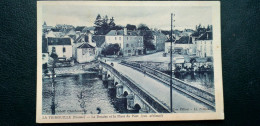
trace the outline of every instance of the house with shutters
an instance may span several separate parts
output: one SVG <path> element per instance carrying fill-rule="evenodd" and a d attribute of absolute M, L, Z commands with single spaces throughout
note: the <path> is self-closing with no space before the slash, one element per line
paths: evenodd
<path fill-rule="evenodd" d="M 196 39 L 195 43 L 196 47 L 196 56 L 201 57 L 212 57 L 213 55 L 213 39 L 212 32 L 210 31 L 208 31 L 206 32 L 197 39 Z"/>
<path fill-rule="evenodd" d="M 105 39 L 106 45 L 111 44 L 117 44 L 119 45 L 121 49 L 120 51 L 122 52 L 123 56 L 129 56 L 138 55 L 142 55 L 143 53 L 143 36 L 141 36 L 136 32 L 138 31 L 131 31 L 127 30 L 127 28 L 122 29 L 124 30 L 112 30 L 108 33 L 106 34 Z"/>
<path fill-rule="evenodd" d="M 65 58 L 67 60 L 72 58 L 72 45 L 71 38 L 67 37 L 48 37 L 47 40 L 48 48 L 48 52 L 49 56 L 52 52 L 56 52 L 56 53 L 58 56 L 58 58 Z"/>

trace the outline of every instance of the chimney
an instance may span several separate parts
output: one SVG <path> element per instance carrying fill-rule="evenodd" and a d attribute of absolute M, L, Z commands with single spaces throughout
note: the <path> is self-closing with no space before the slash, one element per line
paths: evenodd
<path fill-rule="evenodd" d="M 127 28 L 125 26 L 124 31 L 124 35 L 127 35 Z"/>
<path fill-rule="evenodd" d="M 90 32 L 88 35 L 88 39 L 89 43 L 92 43 L 92 34 Z"/>

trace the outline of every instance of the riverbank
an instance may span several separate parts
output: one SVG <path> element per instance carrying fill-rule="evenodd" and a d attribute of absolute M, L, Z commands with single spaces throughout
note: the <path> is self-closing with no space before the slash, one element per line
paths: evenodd
<path fill-rule="evenodd" d="M 98 63 L 94 62 L 90 62 L 92 63 L 77 64 L 73 65 L 75 66 L 69 67 L 62 67 L 56 68 L 54 69 L 56 74 L 56 75 L 63 74 L 76 74 L 87 73 L 91 73 L 96 72 L 91 70 L 97 68 Z"/>

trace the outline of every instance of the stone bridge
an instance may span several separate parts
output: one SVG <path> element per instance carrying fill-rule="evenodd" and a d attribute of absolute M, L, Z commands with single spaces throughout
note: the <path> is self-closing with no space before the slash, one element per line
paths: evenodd
<path fill-rule="evenodd" d="M 106 88 L 108 88 L 109 95 L 112 97 L 114 102 L 117 107 L 119 112 L 123 113 L 127 112 L 134 113 L 169 113 L 170 109 L 159 101 L 156 97 L 154 97 L 148 92 L 141 87 L 128 77 L 117 71 L 113 66 L 101 61 L 100 62 L 100 70 L 99 74 L 102 79 L 104 84 Z"/>
<path fill-rule="evenodd" d="M 173 89 L 174 88 L 192 97 L 193 99 L 198 101 L 206 105 L 212 109 L 214 110 L 215 108 L 215 97 L 212 93 L 199 88 L 189 84 L 189 83 L 183 81 L 176 78 L 172 78 L 173 85 Z M 142 72 L 144 70 L 152 77 L 162 82 L 163 83 L 170 85 L 170 75 L 168 75 L 158 70 L 156 70 L 147 66 L 145 66 L 135 62 L 132 62 L 122 61 L 121 64 L 125 65 L 134 69 Z"/>

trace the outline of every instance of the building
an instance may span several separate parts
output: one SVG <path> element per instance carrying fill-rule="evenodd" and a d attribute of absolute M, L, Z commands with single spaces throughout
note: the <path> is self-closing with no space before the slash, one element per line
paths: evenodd
<path fill-rule="evenodd" d="M 191 36 L 182 36 L 178 41 L 177 39 L 173 45 L 175 51 L 177 51 L 177 49 L 181 49 L 182 47 L 181 54 L 188 55 L 192 55 L 194 54 L 195 56 L 196 52 L 196 45 L 193 43 L 192 38 Z"/>
<path fill-rule="evenodd" d="M 46 22 L 44 20 L 44 24 L 42 25 L 42 29 L 44 33 L 50 31 L 53 27 L 52 26 L 48 26 Z"/>
<path fill-rule="evenodd" d="M 96 59 L 95 51 L 95 47 L 86 42 L 83 42 L 78 48 L 77 46 L 76 54 L 77 52 L 76 56 L 77 56 L 76 58 L 77 62 L 82 63 L 90 62 Z"/>
<path fill-rule="evenodd" d="M 65 38 L 53 37 L 49 37 L 47 38 L 48 48 L 48 53 L 50 54 L 55 51 L 58 56 L 58 58 L 66 58 L 66 60 L 72 58 L 72 45 L 71 38 L 67 38 L 67 37 Z"/>
<path fill-rule="evenodd" d="M 165 47 L 164 52 L 166 53 L 170 53 L 171 43 L 171 39 L 170 38 L 166 40 L 165 43 Z M 171 37 L 173 37 L 172 42 L 172 46 L 176 40 L 174 36 Z M 172 49 L 174 49 L 173 47 Z"/>
<path fill-rule="evenodd" d="M 196 49 L 196 56 L 203 57 L 212 57 L 213 55 L 213 39 L 212 32 L 210 31 L 208 31 L 206 32 L 195 41 Z"/>
<path fill-rule="evenodd" d="M 167 40 L 167 36 L 166 36 L 162 33 L 160 32 L 162 31 L 152 31 L 153 38 L 153 42 L 152 42 L 154 45 L 157 52 L 160 51 L 164 51 L 165 47 L 165 41 Z"/>
<path fill-rule="evenodd" d="M 101 55 L 101 52 L 105 45 L 105 35 L 93 35 L 92 40 L 96 42 L 96 46 L 95 51 L 96 49 L 96 55 L 99 56 Z"/>
<path fill-rule="evenodd" d="M 124 30 L 112 30 L 108 33 L 106 34 L 105 39 L 106 44 L 118 44 L 120 47 L 123 54 L 123 56 L 129 56 L 138 55 L 142 55 L 143 53 L 143 36 L 141 36 L 135 31 L 128 31 L 125 27 Z"/>
<path fill-rule="evenodd" d="M 74 42 L 73 40 L 72 47 L 73 48 L 72 51 L 73 49 L 72 55 L 75 60 L 77 57 L 77 48 L 81 45 L 86 42 L 87 43 L 94 47 L 96 47 L 96 44 L 92 39 L 93 34 L 89 32 L 82 34 L 77 38 L 76 38 Z"/>

